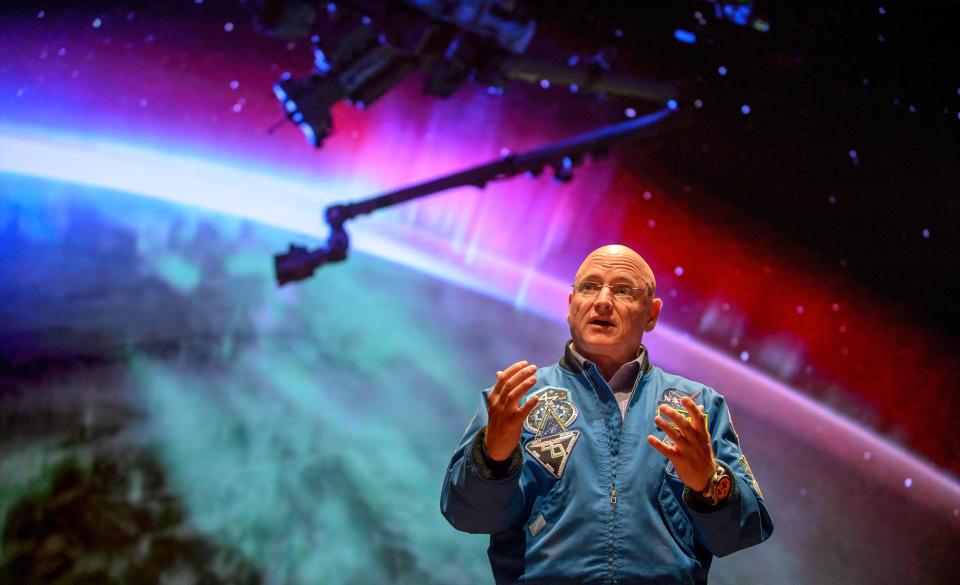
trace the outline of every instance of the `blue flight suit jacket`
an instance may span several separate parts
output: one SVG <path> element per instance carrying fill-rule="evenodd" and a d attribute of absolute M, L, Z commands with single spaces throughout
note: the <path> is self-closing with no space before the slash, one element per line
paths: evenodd
<path fill-rule="evenodd" d="M 569 346 L 561 363 L 538 369 L 536 384 L 527 395 L 539 393 L 540 401 L 525 421 L 520 443 L 501 479 L 494 473 L 482 451 L 490 387 L 482 392 L 478 407 L 448 467 L 441 497 L 441 512 L 454 527 L 465 532 L 490 534 L 489 557 L 496 583 L 537 583 L 704 584 L 713 556 L 723 556 L 766 540 L 774 529 L 761 492 L 741 448 L 723 396 L 711 388 L 654 367 L 645 359 L 626 413 L 622 418 L 616 398 L 594 364 L 584 371 L 570 353 Z M 735 478 L 730 496 L 714 508 L 696 499 L 678 478 L 671 463 L 646 442 L 647 435 L 665 437 L 653 421 L 659 406 L 666 403 L 685 414 L 680 398 L 686 394 L 705 407 L 715 457 Z"/>

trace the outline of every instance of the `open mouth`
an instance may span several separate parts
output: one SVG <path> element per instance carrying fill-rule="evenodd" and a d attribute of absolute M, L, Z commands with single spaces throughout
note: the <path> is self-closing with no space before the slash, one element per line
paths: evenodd
<path fill-rule="evenodd" d="M 613 327 L 613 323 L 609 321 L 601 319 L 594 319 L 590 321 L 591 325 L 599 326 L 604 328 Z"/>

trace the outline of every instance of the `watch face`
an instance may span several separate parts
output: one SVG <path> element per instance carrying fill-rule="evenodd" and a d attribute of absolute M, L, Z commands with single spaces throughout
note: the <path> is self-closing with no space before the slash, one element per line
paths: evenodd
<path fill-rule="evenodd" d="M 729 476 L 723 475 L 716 483 L 714 489 L 714 494 L 718 502 L 726 499 L 731 490 L 731 480 Z"/>

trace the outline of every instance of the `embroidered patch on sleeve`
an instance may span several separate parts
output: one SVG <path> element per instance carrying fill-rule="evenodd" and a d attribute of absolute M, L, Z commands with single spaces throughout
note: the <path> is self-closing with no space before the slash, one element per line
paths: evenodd
<path fill-rule="evenodd" d="M 537 405 L 528 415 L 524 422 L 524 428 L 535 435 L 535 439 L 526 444 L 525 449 L 532 457 L 552 475 L 559 479 L 562 475 L 574 446 L 580 435 L 579 430 L 568 430 L 569 425 L 578 417 L 578 411 L 570 399 L 569 390 L 549 386 L 537 393 L 539 400 Z"/>
<path fill-rule="evenodd" d="M 739 461 L 744 468 L 746 472 L 752 483 L 752 487 L 760 498 L 763 498 L 763 494 L 746 458 L 742 453 L 739 458 Z"/>
<path fill-rule="evenodd" d="M 529 525 L 529 529 L 532 536 L 536 536 L 546 525 L 545 519 L 542 514 L 538 514 L 534 520 Z"/>
<path fill-rule="evenodd" d="M 731 431 L 733 435 L 734 441 L 739 447 L 741 443 L 739 436 L 733 424 L 732 417 L 728 409 L 727 415 L 728 417 L 728 423 Z"/>

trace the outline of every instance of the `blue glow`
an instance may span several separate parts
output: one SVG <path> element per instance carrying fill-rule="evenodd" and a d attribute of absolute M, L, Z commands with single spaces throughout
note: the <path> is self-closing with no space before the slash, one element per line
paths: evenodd
<path fill-rule="evenodd" d="M 300 122 L 298 126 L 305 137 L 310 144 L 314 144 L 317 139 L 316 134 L 311 126 L 304 122 Z"/>
<path fill-rule="evenodd" d="M 743 104 L 740 109 L 741 113 L 744 115 L 749 115 L 751 111 L 751 107 L 747 104 Z"/>
<path fill-rule="evenodd" d="M 747 25 L 753 7 L 748 4 L 742 4 L 738 6 L 734 6 L 733 4 L 725 4 L 723 7 L 723 11 L 727 19 L 739 25 L 743 26 Z"/>
<path fill-rule="evenodd" d="M 164 152 L 89 136 L 85 137 L 7 126 L 0 131 L 0 172 L 68 182 L 163 200 L 240 217 L 301 233 L 321 236 L 327 234 L 319 212 L 325 204 L 377 192 L 382 185 L 365 184 L 355 178 L 317 183 L 317 177 L 293 177 L 286 171 L 281 177 L 276 169 L 238 166 L 238 161 L 218 161 L 206 156 Z M 907 469 L 914 481 L 937 485 L 953 498 L 960 496 L 960 486 L 948 476 L 907 452 L 810 398 L 671 327 L 661 324 L 649 344 L 656 347 L 665 367 L 682 364 L 682 369 L 692 377 L 713 380 L 738 389 L 737 398 L 742 407 L 768 417 L 774 411 L 789 412 L 783 423 L 801 425 L 812 419 L 819 421 L 835 440 L 831 444 L 863 448 Z M 470 266 L 459 264 L 453 257 L 437 255 L 437 250 L 449 248 L 449 241 L 375 216 L 352 227 L 356 248 L 523 308 L 527 312 L 565 323 L 567 283 L 499 256 L 477 251 Z M 179 260 L 171 260 L 167 270 L 185 289 L 193 285 L 193 267 Z"/>
<path fill-rule="evenodd" d="M 681 29 L 676 29 L 674 33 L 675 39 L 681 42 L 688 44 L 694 44 L 696 41 L 696 35 L 692 32 Z"/>
<path fill-rule="evenodd" d="M 667 107 L 671 110 L 676 110 L 678 107 L 678 102 L 673 99 L 669 99 L 667 103 Z"/>
<path fill-rule="evenodd" d="M 325 73 L 329 72 L 332 68 L 322 49 L 318 48 L 314 48 L 314 64 L 317 70 L 321 72 Z"/>
<path fill-rule="evenodd" d="M 718 73 L 721 77 L 726 75 L 728 71 L 726 67 L 722 65 L 718 67 Z"/>
<path fill-rule="evenodd" d="M 355 197 L 378 191 L 381 185 L 356 179 L 326 180 L 292 178 L 289 171 L 279 174 L 268 169 L 237 165 L 237 161 L 221 162 L 209 156 L 167 152 L 125 144 L 102 138 L 55 133 L 7 126 L 0 133 L 0 172 L 57 180 L 129 193 L 246 218 L 305 234 L 325 235 L 327 230 L 319 214 L 323 206 L 337 199 Z"/>

